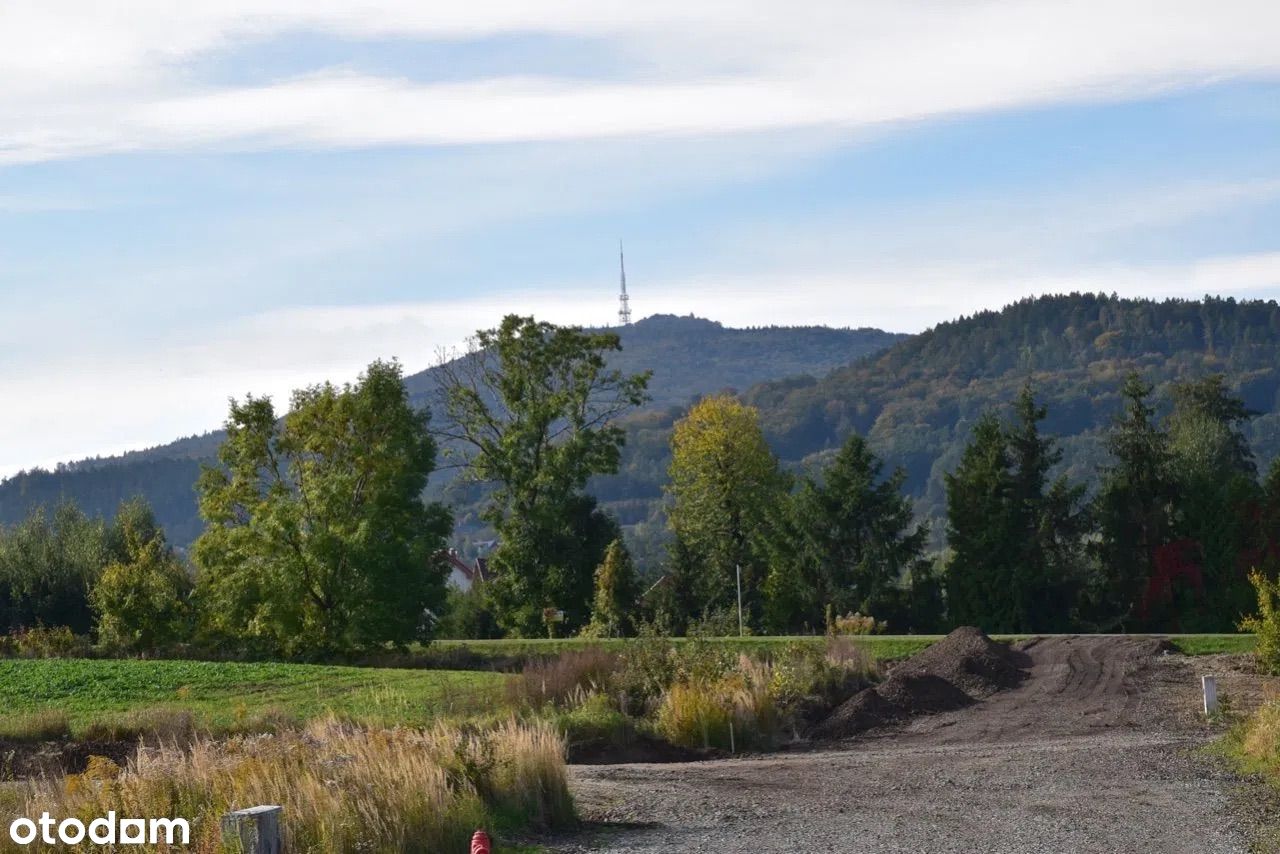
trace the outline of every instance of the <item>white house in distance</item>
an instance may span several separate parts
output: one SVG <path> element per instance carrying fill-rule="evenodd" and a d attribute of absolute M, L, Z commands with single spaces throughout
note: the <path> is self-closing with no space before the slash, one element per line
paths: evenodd
<path fill-rule="evenodd" d="M 474 564 L 469 564 L 458 554 L 457 550 L 450 548 L 446 554 L 450 569 L 450 573 L 447 583 L 451 586 L 462 591 L 469 591 L 476 583 L 486 581 L 489 576 L 487 560 L 482 557 L 476 559 Z"/>

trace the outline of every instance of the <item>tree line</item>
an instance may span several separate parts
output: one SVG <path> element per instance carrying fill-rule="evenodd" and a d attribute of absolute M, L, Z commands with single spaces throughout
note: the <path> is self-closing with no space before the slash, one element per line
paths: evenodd
<path fill-rule="evenodd" d="M 1057 439 L 1041 429 L 1048 412 L 1028 383 L 1008 412 L 988 411 L 976 419 L 959 462 L 946 477 L 946 551 L 930 553 L 928 525 L 918 521 L 900 469 L 889 471 L 858 433 L 802 470 L 783 467 L 765 440 L 757 410 L 731 395 L 709 395 L 673 427 L 665 506 L 671 541 L 660 574 L 638 578 L 618 524 L 587 491 L 590 478 L 617 471 L 625 435 L 617 418 L 646 402 L 649 375 L 612 369 L 607 358 L 621 347 L 617 336 L 510 316 L 439 367 L 436 422 L 410 404 L 398 363 L 376 361 L 351 385 L 324 384 L 297 391 L 282 415 L 266 397 L 232 401 L 217 465 L 205 467 L 196 490 L 206 528 L 187 555 L 170 548 L 146 505 L 130 501 L 109 525 L 62 505 L 0 533 L 0 629 L 62 625 L 121 651 L 150 652 L 183 645 L 245 655 L 316 658 L 405 646 L 443 633 L 458 636 L 625 635 L 650 622 L 671 632 L 817 632 L 855 614 L 895 632 L 925 632 L 965 623 L 1004 633 L 1079 630 L 1230 631 L 1251 608 L 1250 569 L 1274 579 L 1280 568 L 1280 466 L 1260 480 L 1243 427 L 1253 415 L 1219 375 L 1176 385 L 1172 411 L 1158 418 L 1148 384 L 1135 373 L 1123 386 L 1124 410 L 1106 432 L 1107 461 L 1088 483 L 1067 479 Z M 490 487 L 482 514 L 497 536 L 488 580 L 465 591 L 448 589 L 446 551 L 453 523 L 449 508 L 423 499 L 429 476 L 445 466 Z"/>

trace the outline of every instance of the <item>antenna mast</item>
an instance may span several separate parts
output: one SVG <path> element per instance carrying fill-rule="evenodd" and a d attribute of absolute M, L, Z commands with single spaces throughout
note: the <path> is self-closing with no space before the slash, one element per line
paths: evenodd
<path fill-rule="evenodd" d="M 631 324 L 631 310 L 629 304 L 629 298 L 627 293 L 625 267 L 622 243 L 620 239 L 619 245 L 620 279 L 620 290 L 618 320 L 620 326 L 627 326 Z"/>

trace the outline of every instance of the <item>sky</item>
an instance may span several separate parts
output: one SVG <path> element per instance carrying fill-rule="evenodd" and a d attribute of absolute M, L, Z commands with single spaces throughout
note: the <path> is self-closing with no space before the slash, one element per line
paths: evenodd
<path fill-rule="evenodd" d="M 561 323 L 604 325 L 616 320 L 619 239 L 624 241 L 634 315 L 693 313 L 732 325 L 819 324 L 911 331 L 1030 295 L 1088 290 L 1151 297 L 1280 298 L 1280 5 L 1272 0 L 777 0 L 539 0 L 424 3 L 419 0 L 3 0 L 0 4 L 0 474 L 156 444 L 219 426 L 231 395 L 273 394 L 323 380 L 349 381 L 373 358 L 396 357 L 413 372 L 512 310 Z"/>

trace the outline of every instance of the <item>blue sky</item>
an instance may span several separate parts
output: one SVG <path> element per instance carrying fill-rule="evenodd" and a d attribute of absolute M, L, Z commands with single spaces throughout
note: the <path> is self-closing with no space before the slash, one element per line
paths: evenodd
<path fill-rule="evenodd" d="M 322 379 L 349 380 L 373 357 L 398 356 L 413 371 L 511 309 L 562 322 L 607 324 L 616 310 L 616 240 L 625 239 L 635 313 L 693 312 L 735 325 L 818 323 L 910 330 L 1031 294 L 1090 289 L 1144 296 L 1280 297 L 1280 6 L 1258 0 L 922 2 L 585 2 L 430 4 L 401 0 L 41 2 L 17 0 L 0 8 L 0 396 L 0 474 L 97 453 L 113 453 L 217 426 L 229 395 L 275 393 Z"/>

